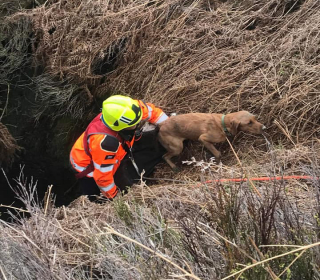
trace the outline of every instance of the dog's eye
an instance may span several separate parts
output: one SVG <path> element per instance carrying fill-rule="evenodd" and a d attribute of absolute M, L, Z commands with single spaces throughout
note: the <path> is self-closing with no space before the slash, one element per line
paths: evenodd
<path fill-rule="evenodd" d="M 251 119 L 248 124 L 251 125 L 253 124 L 253 121 Z"/>

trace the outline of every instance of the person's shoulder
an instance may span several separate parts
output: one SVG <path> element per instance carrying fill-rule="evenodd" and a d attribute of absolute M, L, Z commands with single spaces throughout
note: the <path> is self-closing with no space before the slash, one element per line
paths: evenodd
<path fill-rule="evenodd" d="M 112 135 L 103 135 L 105 136 L 101 139 L 100 144 L 101 149 L 107 152 L 117 152 L 118 149 L 120 144 L 119 140 L 114 136 Z"/>

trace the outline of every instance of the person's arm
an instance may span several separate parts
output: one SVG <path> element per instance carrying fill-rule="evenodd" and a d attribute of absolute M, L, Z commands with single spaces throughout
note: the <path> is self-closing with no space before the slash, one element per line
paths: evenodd
<path fill-rule="evenodd" d="M 139 101 L 142 111 L 143 116 L 142 119 L 147 121 L 153 124 L 158 124 L 168 119 L 168 117 L 163 111 L 163 110 L 155 106 L 154 104 L 150 103 L 145 103 L 141 101 Z"/>
<path fill-rule="evenodd" d="M 114 175 L 114 168 L 116 168 L 117 164 L 115 157 L 119 147 L 119 141 L 115 137 L 107 135 L 90 135 L 90 146 L 92 158 L 94 166 L 93 177 L 101 192 L 104 196 L 110 199 L 115 197 L 118 193 L 118 189 L 114 182 L 113 173 Z"/>

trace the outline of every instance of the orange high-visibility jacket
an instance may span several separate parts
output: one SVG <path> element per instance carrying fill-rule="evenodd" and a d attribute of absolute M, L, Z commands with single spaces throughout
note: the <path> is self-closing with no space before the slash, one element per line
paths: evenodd
<path fill-rule="evenodd" d="M 127 153 L 121 144 L 124 140 L 116 132 L 112 131 L 114 133 L 106 133 L 106 131 L 110 131 L 110 129 L 105 129 L 105 124 L 101 121 L 101 112 L 88 126 L 86 130 L 77 140 L 71 150 L 70 155 L 70 163 L 77 172 L 83 172 L 92 162 L 94 167 L 93 171 L 86 175 L 88 177 L 93 177 L 99 188 L 102 194 L 108 198 L 112 198 L 116 196 L 118 190 L 114 182 L 113 176 L 117 170 L 122 160 Z M 139 104 L 142 111 L 142 119 L 154 124 L 158 124 L 167 119 L 168 117 L 162 110 L 149 103 L 145 103 L 139 100 Z M 87 154 L 84 144 L 84 136 L 87 134 L 87 141 L 90 154 Z M 124 141 L 131 148 L 135 139 L 130 142 Z M 91 133 L 86 133 L 89 129 Z"/>

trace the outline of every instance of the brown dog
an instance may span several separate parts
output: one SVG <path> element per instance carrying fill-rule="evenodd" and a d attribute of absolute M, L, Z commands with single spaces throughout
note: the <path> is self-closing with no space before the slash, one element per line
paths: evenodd
<path fill-rule="evenodd" d="M 221 153 L 214 147 L 214 143 L 224 142 L 228 134 L 235 135 L 240 131 L 256 134 L 261 134 L 265 127 L 265 126 L 257 121 L 254 115 L 246 111 L 241 111 L 223 115 L 224 114 L 195 113 L 183 114 L 171 117 L 159 125 L 159 132 L 158 136 L 160 142 L 168 152 L 163 157 L 173 170 L 177 171 L 178 169 L 175 164 L 171 160 L 171 158 L 180 154 L 183 149 L 183 142 L 185 139 L 196 140 L 200 141 L 214 156 L 216 161 L 220 163 Z"/>

